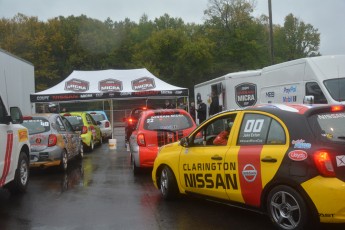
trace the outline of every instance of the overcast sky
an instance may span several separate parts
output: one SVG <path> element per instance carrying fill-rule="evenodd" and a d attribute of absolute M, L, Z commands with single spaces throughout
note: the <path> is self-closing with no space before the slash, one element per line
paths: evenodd
<path fill-rule="evenodd" d="M 194 22 L 200 24 L 204 22 L 204 16 L 203 12 L 207 8 L 208 0 L 0 0 L 0 18 L 11 18 L 19 12 L 27 16 L 37 16 L 38 20 L 42 21 L 59 16 L 80 16 L 82 13 L 88 17 L 105 21 L 108 17 L 114 21 L 123 21 L 126 17 L 133 21 L 138 22 L 143 14 L 147 14 L 150 20 L 163 15 L 166 13 L 173 17 L 180 17 L 186 22 Z M 321 32 L 321 40 L 320 51 L 322 55 L 345 54 L 345 0 L 272 0 L 272 5 L 273 23 L 282 25 L 284 21 L 285 16 L 291 13 L 296 17 L 305 22 L 310 24 Z M 268 0 L 256 0 L 256 9 L 252 15 L 256 17 L 262 14 L 268 15 Z"/>

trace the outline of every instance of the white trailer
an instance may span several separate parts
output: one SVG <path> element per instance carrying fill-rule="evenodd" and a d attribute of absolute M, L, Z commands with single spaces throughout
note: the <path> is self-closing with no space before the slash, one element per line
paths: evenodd
<path fill-rule="evenodd" d="M 259 82 L 258 78 L 261 74 L 261 70 L 249 70 L 251 71 L 246 71 L 231 73 L 225 75 L 202 83 L 198 84 L 194 86 L 195 102 L 199 98 L 201 98 L 203 102 L 207 104 L 208 110 L 211 102 L 211 92 L 214 91 L 218 95 L 219 99 L 219 103 L 222 109 L 223 110 L 253 105 L 257 102 L 257 91 Z"/>
<path fill-rule="evenodd" d="M 196 98 L 201 98 L 205 103 L 210 104 L 210 99 L 211 91 L 217 90 L 223 109 L 234 109 L 254 105 L 258 103 L 304 103 L 304 99 L 308 96 L 312 99 L 312 103 L 345 104 L 345 55 L 336 55 L 332 56 L 324 56 L 304 58 L 286 62 L 266 67 L 260 70 L 245 71 L 232 73 L 195 85 L 194 90 Z"/>
<path fill-rule="evenodd" d="M 11 107 L 15 106 L 20 108 L 23 114 L 31 114 L 34 112 L 34 108 L 30 101 L 30 94 L 35 92 L 34 68 L 33 64 L 30 63 L 7 52 L 1 49 L 0 50 L 0 88 L 2 99 L 7 106 Z"/>

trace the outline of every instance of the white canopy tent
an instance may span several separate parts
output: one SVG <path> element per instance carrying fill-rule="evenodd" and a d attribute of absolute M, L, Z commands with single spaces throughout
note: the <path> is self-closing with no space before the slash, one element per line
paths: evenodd
<path fill-rule="evenodd" d="M 113 125 L 113 118 L 112 114 L 113 106 L 113 99 L 120 100 L 129 100 L 138 98 L 155 99 L 173 98 L 186 97 L 188 103 L 189 89 L 179 87 L 166 83 L 155 76 L 143 67 L 142 69 L 116 70 L 111 69 L 107 70 L 89 71 L 73 71 L 65 80 L 54 86 L 46 90 L 36 93 L 30 94 L 30 102 L 35 103 L 62 102 L 77 101 L 110 100 L 111 114 L 111 121 Z"/>

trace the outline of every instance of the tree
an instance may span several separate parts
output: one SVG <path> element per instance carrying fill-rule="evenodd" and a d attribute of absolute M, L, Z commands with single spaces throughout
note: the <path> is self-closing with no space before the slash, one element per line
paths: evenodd
<path fill-rule="evenodd" d="M 225 74 L 226 73 L 257 68 L 262 66 L 262 60 L 266 60 L 268 55 L 263 37 L 265 34 L 261 24 L 251 16 L 254 8 L 254 2 L 247 0 L 209 0 L 209 4 L 204 13 L 206 15 L 207 19 L 205 23 L 207 35 L 209 33 L 209 39 L 213 41 L 216 45 L 215 67 L 219 70 L 215 72 L 215 75 Z"/>
<path fill-rule="evenodd" d="M 293 14 L 290 14 L 285 17 L 284 27 L 275 27 L 275 55 L 280 61 L 284 61 L 296 59 L 305 57 L 316 56 L 320 55 L 319 51 L 320 39 L 320 33 L 318 33 L 318 29 L 316 29 L 311 25 L 305 23 L 299 19 L 293 16 Z"/>

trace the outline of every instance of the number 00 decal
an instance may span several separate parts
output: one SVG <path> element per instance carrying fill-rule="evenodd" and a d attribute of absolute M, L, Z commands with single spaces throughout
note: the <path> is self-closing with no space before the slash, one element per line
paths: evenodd
<path fill-rule="evenodd" d="M 255 120 L 247 120 L 245 127 L 244 132 L 260 132 L 262 128 L 264 121 L 264 119 L 259 119 Z"/>

